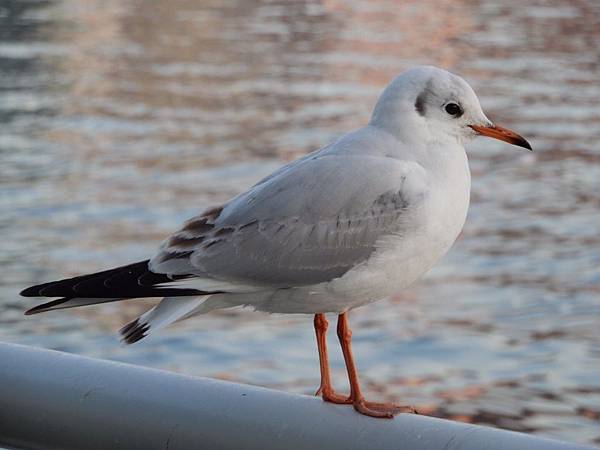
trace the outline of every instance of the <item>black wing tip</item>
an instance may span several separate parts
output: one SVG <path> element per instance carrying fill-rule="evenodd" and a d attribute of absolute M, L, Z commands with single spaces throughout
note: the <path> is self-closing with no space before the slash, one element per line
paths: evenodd
<path fill-rule="evenodd" d="M 41 307 L 44 305 L 39 305 L 35 307 L 29 309 L 24 312 L 24 315 L 27 316 L 38 314 L 42 312 L 44 312 Z"/>
<path fill-rule="evenodd" d="M 25 316 L 33 315 L 45 312 L 51 310 L 56 306 L 66 302 L 73 299 L 69 297 L 65 297 L 38 305 L 25 311 L 24 314 Z"/>
<path fill-rule="evenodd" d="M 120 329 L 119 332 L 121 335 L 121 340 L 124 344 L 129 345 L 137 342 L 147 336 L 150 329 L 150 325 L 143 323 L 138 319 L 136 319 L 129 323 Z"/>
<path fill-rule="evenodd" d="M 22 290 L 19 294 L 20 296 L 25 297 L 35 297 L 40 296 L 39 294 L 41 285 L 35 285 Z"/>
<path fill-rule="evenodd" d="M 149 259 L 139 262 L 103 271 L 45 283 L 29 287 L 21 291 L 20 295 L 24 297 L 70 297 L 93 298 L 106 298 L 121 297 L 134 298 L 168 296 L 202 295 L 207 293 L 194 289 L 178 288 L 161 285 L 165 283 L 169 283 L 178 279 L 185 279 L 193 275 L 184 275 L 172 276 L 151 272 L 148 267 Z"/>

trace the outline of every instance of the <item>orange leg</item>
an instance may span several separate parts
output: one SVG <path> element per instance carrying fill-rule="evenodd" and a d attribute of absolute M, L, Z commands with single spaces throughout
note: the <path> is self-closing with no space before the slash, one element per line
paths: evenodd
<path fill-rule="evenodd" d="M 324 313 L 314 315 L 314 326 L 316 335 L 319 358 L 321 378 L 320 386 L 315 395 L 321 395 L 324 401 L 340 404 L 349 404 L 353 402 L 349 397 L 337 394 L 332 387 L 330 377 L 327 351 L 326 336 L 328 326 L 328 322 Z"/>
<path fill-rule="evenodd" d="M 414 408 L 407 406 L 401 406 L 390 403 L 379 403 L 366 401 L 362 395 L 359 383 L 357 370 L 353 360 L 351 345 L 351 339 L 352 333 L 348 325 L 347 313 L 343 313 L 338 316 L 337 331 L 347 369 L 351 392 L 349 400 L 353 405 L 356 411 L 362 414 L 379 418 L 391 418 L 396 414 L 404 412 L 417 413 Z"/>

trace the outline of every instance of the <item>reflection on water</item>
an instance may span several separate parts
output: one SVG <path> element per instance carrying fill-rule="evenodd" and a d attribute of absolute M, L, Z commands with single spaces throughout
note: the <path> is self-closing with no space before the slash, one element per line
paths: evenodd
<path fill-rule="evenodd" d="M 149 304 L 134 302 L 24 318 L 21 311 L 32 304 L 16 296 L 21 287 L 41 281 L 127 263 L 150 255 L 159 241 L 185 219 L 210 204 L 227 199 L 284 162 L 324 144 L 342 132 L 365 122 L 379 91 L 396 72 L 420 62 L 441 65 L 463 74 L 476 88 L 490 117 L 530 138 L 537 152 L 530 155 L 500 143 L 481 140 L 470 146 L 474 177 L 473 203 L 462 239 L 428 278 L 401 295 L 353 313 L 357 356 L 369 393 L 380 398 L 401 400 L 431 414 L 585 442 L 600 442 L 600 258 L 597 211 L 600 206 L 600 66 L 600 4 L 594 0 L 517 2 L 473 1 L 368 2 L 335 0 L 298 2 L 181 0 L 156 2 L 84 1 L 0 1 L 0 227 L 3 235 L 0 244 L 0 339 L 307 393 L 318 385 L 318 369 L 310 318 L 263 315 L 241 310 L 212 314 L 169 329 L 133 347 L 119 347 L 114 330 Z M 339 381 L 345 380 L 341 356 L 334 354 L 334 374 Z"/>

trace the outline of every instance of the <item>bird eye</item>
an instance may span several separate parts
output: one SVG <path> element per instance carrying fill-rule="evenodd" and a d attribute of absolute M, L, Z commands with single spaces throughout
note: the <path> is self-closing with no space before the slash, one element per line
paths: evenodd
<path fill-rule="evenodd" d="M 462 109 L 458 104 L 454 103 L 447 103 L 445 107 L 445 111 L 450 115 L 455 117 L 459 117 L 463 114 L 463 110 Z"/>

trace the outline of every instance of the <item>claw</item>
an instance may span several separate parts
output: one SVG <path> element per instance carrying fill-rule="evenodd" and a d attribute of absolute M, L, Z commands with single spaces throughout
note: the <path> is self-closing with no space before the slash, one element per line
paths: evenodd
<path fill-rule="evenodd" d="M 333 391 L 324 390 L 322 395 L 323 401 L 336 404 L 352 404 L 353 400 L 348 396 L 340 395 Z"/>
<path fill-rule="evenodd" d="M 355 410 L 360 413 L 371 417 L 380 418 L 385 418 L 390 419 L 394 417 L 394 413 L 387 411 L 381 411 L 370 408 L 366 405 L 366 402 L 355 402 L 353 405 Z"/>
<path fill-rule="evenodd" d="M 408 413 L 417 414 L 415 408 L 408 406 L 402 405 L 398 405 L 391 403 L 387 403 L 371 402 L 363 400 L 361 402 L 360 399 L 357 403 L 363 405 L 367 410 L 374 411 L 380 413 L 385 413 L 389 416 L 383 416 L 386 417 L 392 417 L 397 414 L 404 413 Z M 356 402 L 355 407 L 356 408 Z"/>

